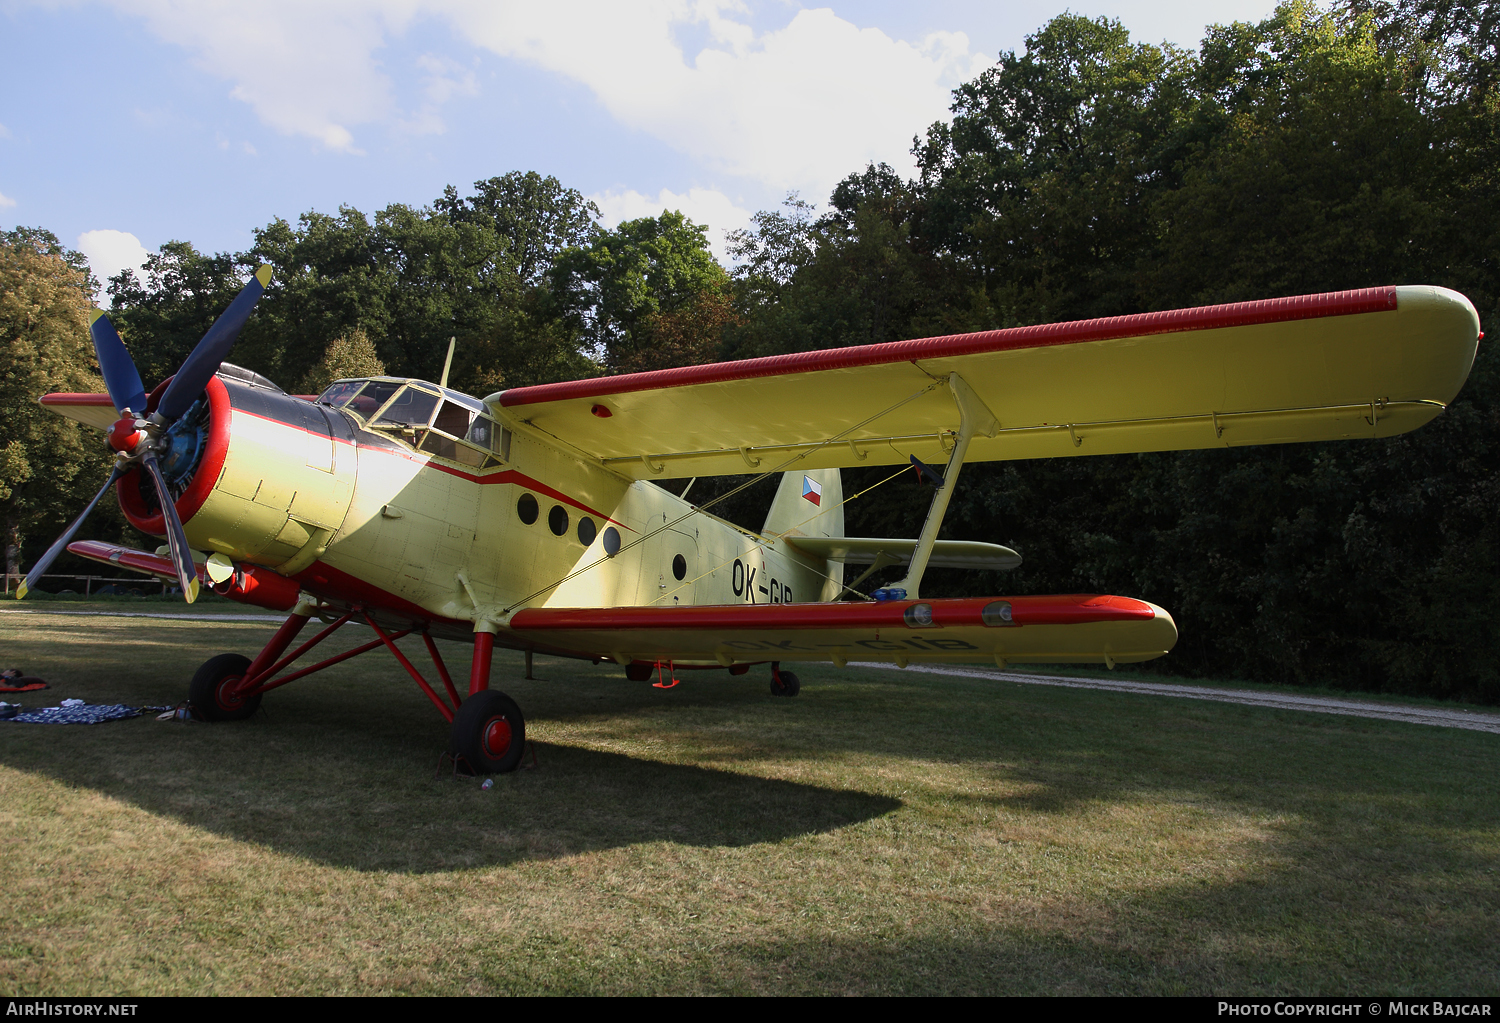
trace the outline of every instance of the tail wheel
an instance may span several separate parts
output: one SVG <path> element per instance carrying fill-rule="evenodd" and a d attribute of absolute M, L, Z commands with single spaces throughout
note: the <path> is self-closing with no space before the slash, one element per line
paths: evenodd
<path fill-rule="evenodd" d="M 450 752 L 462 758 L 478 774 L 508 773 L 519 766 L 525 748 L 525 722 L 518 705 L 508 696 L 498 690 L 484 690 L 466 698 L 454 718 L 451 731 Z"/>
<path fill-rule="evenodd" d="M 795 673 L 783 670 L 773 669 L 770 687 L 773 696 L 784 697 L 796 697 L 800 691 L 800 681 Z"/>
<path fill-rule="evenodd" d="M 260 708 L 262 694 L 245 696 L 235 691 L 252 662 L 243 655 L 228 653 L 211 658 L 198 669 L 189 685 L 189 703 L 196 717 L 208 721 L 242 720 L 251 716 Z"/>

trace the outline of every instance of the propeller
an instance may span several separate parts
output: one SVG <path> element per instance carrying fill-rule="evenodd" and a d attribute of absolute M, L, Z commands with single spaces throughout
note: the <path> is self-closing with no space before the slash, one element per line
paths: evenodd
<path fill-rule="evenodd" d="M 43 555 L 17 589 L 17 598 L 22 600 L 69 543 L 106 492 L 138 462 L 150 477 L 159 501 L 173 562 L 187 603 L 195 602 L 200 584 L 185 533 L 157 455 L 172 445 L 167 429 L 191 408 L 229 353 L 254 306 L 271 280 L 272 268 L 263 264 L 226 310 L 216 320 L 178 370 L 151 416 L 145 417 L 147 398 L 139 373 L 116 329 L 100 309 L 90 312 L 90 332 L 109 396 L 121 418 L 108 431 L 108 443 L 116 452 L 116 461 L 108 481 L 83 511 Z"/>
<path fill-rule="evenodd" d="M 46 570 L 71 541 L 85 520 L 94 509 L 104 495 L 124 473 L 118 462 L 113 469 L 108 480 L 83 511 L 48 549 L 35 565 L 30 573 L 18 586 L 16 592 L 16 599 L 23 599 Z"/>
<path fill-rule="evenodd" d="M 227 356 L 256 303 L 270 281 L 273 268 L 263 264 L 226 310 L 222 313 L 178 370 L 159 403 L 155 414 L 170 422 L 181 416 L 197 398 Z"/>
<path fill-rule="evenodd" d="M 92 309 L 89 314 L 90 331 L 97 357 L 110 397 L 122 417 L 127 409 L 144 416 L 147 398 L 139 374 L 117 331 L 102 310 Z"/>

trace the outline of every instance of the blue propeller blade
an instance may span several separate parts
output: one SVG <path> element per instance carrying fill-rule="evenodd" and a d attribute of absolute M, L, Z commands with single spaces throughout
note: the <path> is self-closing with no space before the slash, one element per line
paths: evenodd
<path fill-rule="evenodd" d="M 146 397 L 140 376 L 118 333 L 102 310 L 92 309 L 90 313 L 90 331 L 97 357 L 110 396 L 118 413 L 128 407 L 138 416 L 144 416 Z"/>
<path fill-rule="evenodd" d="M 17 587 L 16 599 L 23 599 L 66 547 L 106 492 L 112 487 L 122 474 L 117 464 L 106 483 L 82 512 L 69 526 L 36 563 L 23 582 Z"/>
<path fill-rule="evenodd" d="M 270 281 L 272 270 L 268 264 L 259 267 L 253 278 L 207 332 L 179 369 L 163 396 L 156 411 L 168 421 L 176 420 L 192 405 L 227 356 L 256 303 Z"/>
<path fill-rule="evenodd" d="M 147 451 L 141 460 L 152 478 L 160 503 L 173 562 L 176 569 L 186 602 L 193 603 L 199 591 L 199 582 L 183 527 L 154 453 Z"/>

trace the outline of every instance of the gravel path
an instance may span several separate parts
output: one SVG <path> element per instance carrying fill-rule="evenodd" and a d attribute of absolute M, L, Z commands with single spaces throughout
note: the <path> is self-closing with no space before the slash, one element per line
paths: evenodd
<path fill-rule="evenodd" d="M 122 617 L 209 621 L 244 621 L 283 622 L 287 615 L 259 615 L 228 613 L 178 612 L 146 612 L 54 610 L 43 607 L 0 608 L 0 614 L 27 614 L 66 615 L 97 617 Z"/>
<path fill-rule="evenodd" d="M 1420 724 L 1476 730 L 1500 734 L 1500 714 L 1397 705 L 1319 696 L 1307 696 L 1194 686 L 1027 674 L 941 665 L 913 664 L 903 670 L 893 665 L 873 662 L 850 662 L 852 666 L 910 671 L 1024 684 L 1069 687 L 1226 702 L 1280 709 L 1347 715 Z"/>

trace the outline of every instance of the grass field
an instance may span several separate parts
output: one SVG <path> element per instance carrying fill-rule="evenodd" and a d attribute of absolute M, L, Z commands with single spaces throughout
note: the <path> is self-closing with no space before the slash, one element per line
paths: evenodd
<path fill-rule="evenodd" d="M 1500 994 L 1500 735 L 1195 701 L 870 670 L 807 667 L 799 699 L 771 699 L 762 668 L 743 678 L 691 672 L 671 691 L 628 682 L 611 666 L 537 659 L 537 681 L 522 681 L 519 656 L 497 655 L 495 681 L 524 707 L 541 764 L 480 789 L 476 781 L 432 778 L 447 726 L 391 658 L 376 652 L 268 695 L 265 714 L 236 725 L 162 723 L 146 718 L 89 727 L 0 724 L 0 838 L 7 897 L 0 901 L 0 990 L 7 994 L 336 993 L 1227 993 Z M 30 706 L 78 695 L 92 702 L 177 703 L 196 664 L 225 649 L 254 653 L 270 624 L 23 615 L 0 616 L 0 666 L 18 665 L 55 683 Z M 466 664 L 465 648 L 443 644 L 451 666 Z"/>

